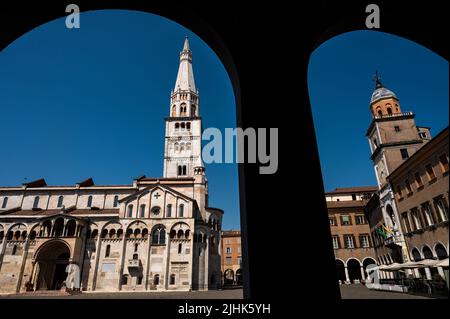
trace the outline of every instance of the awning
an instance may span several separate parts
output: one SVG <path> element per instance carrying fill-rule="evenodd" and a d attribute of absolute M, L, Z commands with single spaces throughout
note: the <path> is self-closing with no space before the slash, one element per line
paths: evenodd
<path fill-rule="evenodd" d="M 399 263 L 395 263 L 388 265 L 380 265 L 376 267 L 374 267 L 367 271 L 379 270 L 384 271 L 396 271 L 404 269 L 415 269 L 431 267 L 449 267 L 449 258 L 447 258 L 443 260 L 425 259 L 420 261 L 413 261 L 400 264 Z"/>

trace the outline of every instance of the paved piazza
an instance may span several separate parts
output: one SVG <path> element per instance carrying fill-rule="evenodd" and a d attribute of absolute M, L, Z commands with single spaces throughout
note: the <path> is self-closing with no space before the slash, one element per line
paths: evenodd
<path fill-rule="evenodd" d="M 14 298 L 35 299 L 61 299 L 59 298 L 68 299 L 243 299 L 243 289 L 228 289 L 226 290 L 197 291 L 189 292 L 179 292 L 175 291 L 165 292 L 125 292 L 103 293 L 99 292 L 93 293 L 84 293 L 76 295 L 68 295 L 54 292 L 35 294 L 37 293 L 25 293 L 14 295 L 0 295 L 0 299 Z"/>
<path fill-rule="evenodd" d="M 342 285 L 340 288 L 342 298 L 345 299 L 430 299 L 430 298 L 419 296 L 402 293 L 391 292 L 383 291 L 375 291 L 369 289 L 363 285 Z"/>

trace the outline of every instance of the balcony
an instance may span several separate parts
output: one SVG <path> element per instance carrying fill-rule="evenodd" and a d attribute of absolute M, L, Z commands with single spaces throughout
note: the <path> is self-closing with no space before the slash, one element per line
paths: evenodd
<path fill-rule="evenodd" d="M 138 269 L 141 268 L 141 264 L 140 259 L 129 259 L 128 262 L 128 268 Z"/>

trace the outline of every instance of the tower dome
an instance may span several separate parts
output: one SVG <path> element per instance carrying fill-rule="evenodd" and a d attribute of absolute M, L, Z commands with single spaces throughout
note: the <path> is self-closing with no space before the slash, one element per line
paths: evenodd
<path fill-rule="evenodd" d="M 385 116 L 391 116 L 394 114 L 402 113 L 401 112 L 399 104 L 399 100 L 395 93 L 385 87 L 381 82 L 381 77 L 377 71 L 375 74 L 374 79 L 376 83 L 376 87 L 371 96 L 370 104 L 370 108 L 374 117 Z"/>

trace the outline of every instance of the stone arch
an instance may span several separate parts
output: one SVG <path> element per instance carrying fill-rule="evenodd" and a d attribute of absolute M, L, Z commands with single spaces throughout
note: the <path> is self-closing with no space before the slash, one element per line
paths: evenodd
<path fill-rule="evenodd" d="M 433 259 L 434 255 L 433 257 L 433 252 L 429 246 L 428 245 L 424 245 L 422 248 L 422 255 L 424 259 Z"/>
<path fill-rule="evenodd" d="M 440 242 L 438 242 L 434 245 L 433 250 L 434 254 L 439 260 L 443 259 L 448 258 L 448 252 L 444 244 Z"/>
<path fill-rule="evenodd" d="M 225 286 L 229 285 L 233 285 L 235 282 L 235 277 L 233 269 L 229 268 L 224 271 L 223 278 L 224 276 L 223 281 Z"/>
<path fill-rule="evenodd" d="M 422 257 L 423 259 L 421 252 L 417 249 L 419 248 L 414 247 L 411 251 L 411 256 L 414 261 L 418 261 L 422 260 Z"/>
<path fill-rule="evenodd" d="M 70 261 L 71 255 L 71 250 L 70 246 L 66 241 L 59 239 L 53 239 L 42 244 L 37 250 L 34 255 L 34 259 L 37 263 L 36 270 L 37 273 L 35 286 L 37 290 L 41 289 L 50 290 L 59 290 L 67 276 L 65 270 Z"/>
<path fill-rule="evenodd" d="M 345 262 L 338 258 L 336 258 L 335 261 L 336 271 L 337 279 L 341 281 L 341 282 L 345 282 L 346 281 L 345 268 L 346 267 Z"/>
<path fill-rule="evenodd" d="M 350 258 L 346 260 L 348 261 L 346 262 L 349 279 L 354 284 L 356 280 L 360 281 L 364 278 L 362 278 L 361 269 L 361 262 L 357 259 L 353 257 Z"/>

